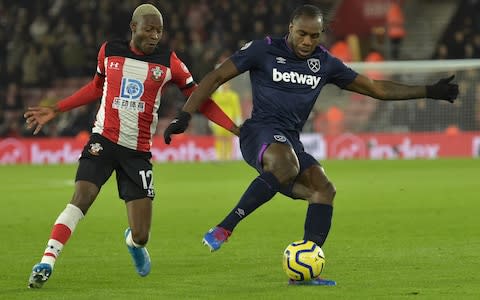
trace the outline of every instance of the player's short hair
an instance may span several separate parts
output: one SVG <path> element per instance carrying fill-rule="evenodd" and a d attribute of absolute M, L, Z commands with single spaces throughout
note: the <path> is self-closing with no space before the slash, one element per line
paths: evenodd
<path fill-rule="evenodd" d="M 305 16 L 313 18 L 318 17 L 322 18 L 322 20 L 324 16 L 322 10 L 316 6 L 307 4 L 297 7 L 292 14 L 290 19 L 290 23 L 292 23 L 297 19 L 300 17 Z"/>
<path fill-rule="evenodd" d="M 151 4 L 142 4 L 137 7 L 134 11 L 132 15 L 132 22 L 138 22 L 138 21 L 142 16 L 149 15 L 158 15 L 162 21 L 163 17 L 159 10 L 153 5 Z"/>

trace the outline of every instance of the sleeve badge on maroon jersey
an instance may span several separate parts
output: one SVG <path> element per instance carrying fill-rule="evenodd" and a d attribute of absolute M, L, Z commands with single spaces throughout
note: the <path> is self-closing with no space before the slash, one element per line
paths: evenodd
<path fill-rule="evenodd" d="M 156 81 L 160 81 L 163 74 L 163 71 L 158 65 L 150 70 L 152 73 L 152 77 L 151 75 L 152 80 Z"/>

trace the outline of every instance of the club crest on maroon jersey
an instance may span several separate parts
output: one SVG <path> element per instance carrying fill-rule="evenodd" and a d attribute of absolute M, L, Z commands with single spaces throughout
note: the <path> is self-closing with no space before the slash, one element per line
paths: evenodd
<path fill-rule="evenodd" d="M 156 81 L 160 81 L 160 79 L 163 74 L 163 73 L 162 69 L 158 66 L 155 67 L 151 69 L 152 75 L 152 80 Z"/>

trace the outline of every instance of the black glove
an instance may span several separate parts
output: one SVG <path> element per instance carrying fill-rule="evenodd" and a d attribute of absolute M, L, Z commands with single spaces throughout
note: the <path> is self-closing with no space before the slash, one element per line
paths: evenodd
<path fill-rule="evenodd" d="M 177 115 L 171 122 L 164 132 L 164 140 L 166 144 L 170 144 L 171 140 L 171 135 L 174 134 L 179 134 L 184 132 L 188 127 L 191 117 L 190 113 L 184 111 L 180 111 Z"/>
<path fill-rule="evenodd" d="M 451 77 L 441 79 L 436 83 L 432 85 L 426 85 L 426 98 L 445 100 L 451 103 L 453 103 L 457 97 L 459 92 L 458 84 L 453 83 L 449 83 L 454 79 L 455 75 L 449 76 Z"/>

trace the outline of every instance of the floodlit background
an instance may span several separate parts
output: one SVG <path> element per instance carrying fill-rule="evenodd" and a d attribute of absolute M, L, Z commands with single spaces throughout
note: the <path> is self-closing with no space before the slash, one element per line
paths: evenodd
<path fill-rule="evenodd" d="M 290 12 L 299 4 L 312 3 L 322 8 L 327 16 L 328 26 L 323 39 L 324 46 L 357 70 L 377 79 L 392 79 L 414 84 L 430 84 L 445 76 L 455 74 L 460 87 L 460 96 L 454 105 L 442 101 L 422 100 L 386 103 L 339 90 L 332 86 L 325 87 L 303 131 L 322 135 L 327 148 L 332 142 L 326 137 L 352 133 L 443 133 L 451 135 L 480 130 L 480 106 L 479 61 L 470 59 L 480 59 L 480 10 L 478 1 L 430 0 L 362 0 L 276 1 L 272 0 L 252 1 L 180 1 L 147 1 L 156 5 L 164 14 L 165 32 L 160 47 L 170 47 L 185 62 L 197 81 L 218 64 L 249 40 L 262 38 L 266 35 L 283 36 L 287 31 Z M 50 105 L 72 93 L 93 78 L 96 68 L 96 58 L 99 47 L 104 41 L 116 38 L 130 39 L 129 24 L 132 10 L 143 1 L 72 1 L 62 0 L 40 1 L 14 1 L 2 0 L 0 4 L 0 137 L 30 138 L 32 133 L 25 129 L 22 113 L 28 105 Z M 99 104 L 94 103 L 62 115 L 43 130 L 41 135 L 52 137 L 83 137 L 89 133 Z M 172 87 L 164 93 L 159 111 L 160 119 L 157 134 L 161 135 L 165 127 L 185 101 L 177 89 Z M 249 117 L 251 110 L 251 98 L 248 74 L 231 81 L 232 92 L 238 96 L 240 112 L 231 117 L 239 122 Z M 195 136 L 212 135 L 212 129 L 203 115 L 196 115 L 188 133 Z M 460 137 L 465 152 L 453 156 L 470 156 L 478 150 L 473 139 Z M 380 70 L 359 63 L 366 62 L 411 62 L 404 66 L 388 65 Z M 239 155 L 234 152 L 225 157 L 217 155 L 210 159 L 238 159 Z M 327 152 L 317 158 L 343 158 L 338 153 Z M 392 3 L 398 4 L 399 10 L 392 9 Z M 7 163 L 5 156 L 0 155 L 0 161 Z M 455 65 L 451 65 L 454 60 L 462 60 Z M 358 154 L 352 157 L 369 157 Z M 360 136 L 363 142 L 368 144 L 364 137 Z"/>

